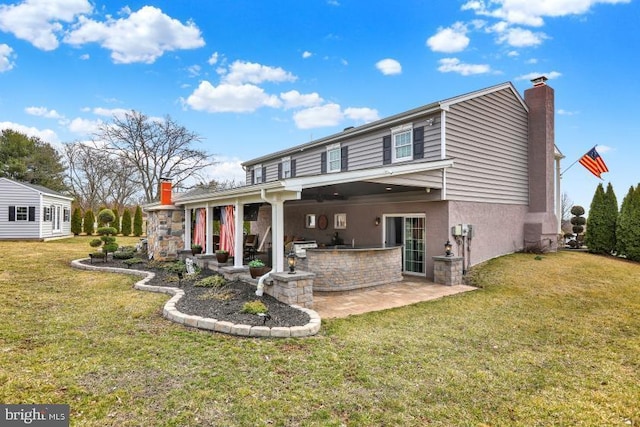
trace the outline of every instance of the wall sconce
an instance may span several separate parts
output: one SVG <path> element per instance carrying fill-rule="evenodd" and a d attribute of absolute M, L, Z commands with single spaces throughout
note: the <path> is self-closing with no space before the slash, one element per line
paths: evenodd
<path fill-rule="evenodd" d="M 445 244 L 445 255 L 450 257 L 451 255 L 452 257 L 452 245 L 450 241 L 448 239 L 447 242 Z"/>
<path fill-rule="evenodd" d="M 381 221 L 380 217 L 376 217 L 374 222 L 375 224 L 375 226 L 379 226 Z"/>
<path fill-rule="evenodd" d="M 287 257 L 288 264 L 289 270 L 288 274 L 296 274 L 295 267 L 296 269 L 297 258 L 295 253 L 292 249 Z"/>

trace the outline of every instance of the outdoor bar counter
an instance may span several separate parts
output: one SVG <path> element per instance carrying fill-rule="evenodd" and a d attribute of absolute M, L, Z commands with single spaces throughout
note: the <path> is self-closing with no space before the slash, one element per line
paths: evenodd
<path fill-rule="evenodd" d="M 398 282 L 402 280 L 402 247 L 356 247 L 342 245 L 320 248 L 306 249 L 306 257 L 299 259 L 298 264 L 301 270 L 312 272 L 316 274 L 313 285 L 313 292 L 323 292 L 346 291 L 380 285 L 388 283 Z"/>

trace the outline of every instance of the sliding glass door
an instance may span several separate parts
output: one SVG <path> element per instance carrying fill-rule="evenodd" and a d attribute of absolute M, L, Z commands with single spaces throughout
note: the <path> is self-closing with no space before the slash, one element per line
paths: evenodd
<path fill-rule="evenodd" d="M 425 274 L 425 252 L 426 248 L 425 235 L 425 224 L 426 220 L 424 215 L 389 215 L 385 217 L 385 246 L 403 246 L 403 272 L 409 274 Z"/>

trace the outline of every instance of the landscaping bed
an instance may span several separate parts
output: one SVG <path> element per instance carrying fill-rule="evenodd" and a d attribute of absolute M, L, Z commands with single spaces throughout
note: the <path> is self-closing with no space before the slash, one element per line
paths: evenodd
<path fill-rule="evenodd" d="M 197 282 L 207 277 L 219 274 L 211 270 L 203 269 L 194 275 L 186 275 L 179 281 L 177 274 L 167 271 L 167 266 L 171 263 L 161 263 L 151 261 L 133 265 L 131 269 L 155 272 L 155 277 L 148 281 L 146 285 L 178 287 L 186 292 L 176 305 L 176 309 L 183 313 L 239 324 L 254 326 L 285 327 L 302 326 L 308 323 L 310 319 L 307 313 L 292 307 L 268 295 L 264 294 L 260 297 L 255 294 L 256 289 L 254 285 L 240 280 L 228 281 L 225 285 L 216 287 L 196 287 Z M 244 303 L 260 300 L 267 307 L 268 311 L 264 316 L 242 312 Z M 106 262 L 93 262 L 93 267 L 104 267 L 127 268 L 123 260 L 110 260 Z M 90 260 L 84 260 L 83 264 L 90 264 Z"/>

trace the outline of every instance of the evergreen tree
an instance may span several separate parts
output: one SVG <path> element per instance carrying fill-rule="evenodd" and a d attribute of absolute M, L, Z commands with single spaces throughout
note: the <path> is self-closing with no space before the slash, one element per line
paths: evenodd
<path fill-rule="evenodd" d="M 125 208 L 122 217 L 122 223 L 121 232 L 124 236 L 128 236 L 131 234 L 132 230 L 132 220 L 130 210 Z"/>
<path fill-rule="evenodd" d="M 606 212 L 608 233 L 607 247 L 608 253 L 614 253 L 616 249 L 616 230 L 618 215 L 619 215 L 617 198 L 611 183 L 609 183 L 606 190 L 605 195 Z"/>
<path fill-rule="evenodd" d="M 143 234 L 142 226 L 143 226 L 142 210 L 139 204 L 136 208 L 134 216 L 133 230 L 134 236 L 139 237 Z"/>
<path fill-rule="evenodd" d="M 120 233 L 120 219 L 119 214 L 117 208 L 112 210 L 114 215 L 114 219 L 112 223 L 111 224 L 112 227 L 116 229 L 116 235 Z"/>
<path fill-rule="evenodd" d="M 589 251 L 595 253 L 600 253 L 604 254 L 609 253 L 607 242 L 609 239 L 607 235 L 608 231 L 606 214 L 606 198 L 604 189 L 602 183 L 599 183 L 597 187 L 590 206 L 585 237 L 585 243 Z"/>
<path fill-rule="evenodd" d="M 634 193 L 634 188 L 632 185 L 623 200 L 618 218 L 616 229 L 616 239 L 617 243 L 616 248 L 619 255 L 626 255 L 626 247 L 627 239 L 625 238 L 626 228 L 628 224 L 628 219 L 631 201 Z"/>
<path fill-rule="evenodd" d="M 584 225 L 586 224 L 586 220 L 583 215 L 584 215 L 585 211 L 583 207 L 578 205 L 574 205 L 571 209 L 571 214 L 574 215 L 571 219 L 572 229 L 576 236 L 575 240 L 573 242 L 570 242 L 570 245 L 575 248 L 579 248 L 582 246 L 583 240 Z"/>
<path fill-rule="evenodd" d="M 83 227 L 84 232 L 88 235 L 92 235 L 94 231 L 94 227 L 95 217 L 92 211 L 93 210 L 87 210 L 85 213 Z"/>
<path fill-rule="evenodd" d="M 640 184 L 635 189 L 631 187 L 628 194 L 623 201 L 621 212 L 619 218 L 619 225 L 617 229 L 617 237 L 620 254 L 633 261 L 640 261 Z"/>
<path fill-rule="evenodd" d="M 76 236 L 82 233 L 83 229 L 82 228 L 82 216 L 81 209 L 79 208 L 75 208 L 72 215 L 71 222 L 71 232 Z"/>

